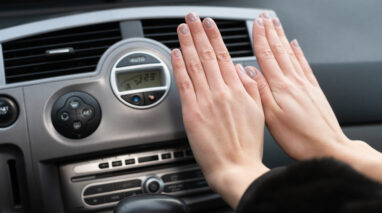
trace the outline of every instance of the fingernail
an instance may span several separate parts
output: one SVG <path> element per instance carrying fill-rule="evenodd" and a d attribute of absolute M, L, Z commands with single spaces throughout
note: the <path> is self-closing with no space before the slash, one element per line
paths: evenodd
<path fill-rule="evenodd" d="M 214 24 L 213 23 L 214 21 L 210 18 L 205 18 L 203 24 L 204 22 L 204 25 L 208 28 L 212 28 Z"/>
<path fill-rule="evenodd" d="M 190 13 L 187 15 L 187 19 L 191 22 L 195 22 L 197 18 L 195 14 L 194 13 Z"/>
<path fill-rule="evenodd" d="M 300 46 L 297 40 L 295 39 L 293 40 L 291 41 L 293 42 L 291 42 L 294 47 L 299 48 Z"/>
<path fill-rule="evenodd" d="M 245 73 L 244 67 L 240 64 L 238 64 L 239 68 L 239 72 L 240 71 L 243 73 Z"/>
<path fill-rule="evenodd" d="M 180 57 L 181 55 L 181 53 L 179 49 L 175 49 L 174 48 L 173 53 L 175 57 Z"/>
<path fill-rule="evenodd" d="M 255 20 L 257 21 L 257 22 L 260 27 L 264 27 L 263 19 L 261 18 L 259 18 Z"/>
<path fill-rule="evenodd" d="M 247 74 L 250 78 L 254 79 L 256 76 L 257 75 L 255 70 L 251 67 L 246 67 L 245 70 Z"/>
<path fill-rule="evenodd" d="M 267 12 L 263 12 L 262 15 L 265 19 L 270 19 L 269 13 Z"/>
<path fill-rule="evenodd" d="M 187 25 L 185 24 L 181 24 L 180 31 L 182 34 L 186 34 L 189 33 L 189 30 Z"/>
<path fill-rule="evenodd" d="M 273 23 L 275 27 L 280 27 L 281 25 L 281 24 L 278 18 L 276 18 L 272 20 Z"/>

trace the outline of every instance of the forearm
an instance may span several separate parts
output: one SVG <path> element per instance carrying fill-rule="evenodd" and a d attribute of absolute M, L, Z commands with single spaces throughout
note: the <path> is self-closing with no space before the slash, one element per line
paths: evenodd
<path fill-rule="evenodd" d="M 238 204 L 244 193 L 248 188 L 254 181 L 265 173 L 269 171 L 267 167 L 261 163 L 257 164 L 251 164 L 245 167 L 244 165 L 225 169 L 218 174 L 214 177 L 210 177 L 210 183 L 211 188 L 219 194 L 227 203 L 231 208 L 236 209 Z"/>

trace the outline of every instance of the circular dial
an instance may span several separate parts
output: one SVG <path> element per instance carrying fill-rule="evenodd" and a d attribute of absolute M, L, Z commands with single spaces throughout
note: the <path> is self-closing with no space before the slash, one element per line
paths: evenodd
<path fill-rule="evenodd" d="M 86 137 L 90 135 L 97 129 L 101 119 L 101 110 L 99 105 L 95 98 L 88 94 L 83 92 L 72 92 L 64 95 L 59 98 L 55 103 L 52 110 L 51 116 L 53 124 L 56 130 L 62 135 L 69 138 L 76 139 L 80 139 Z"/>
<path fill-rule="evenodd" d="M 11 98 L 7 96 L 0 95 L 0 128 L 4 128 L 9 126 L 13 124 L 17 119 L 19 114 L 19 110 L 16 102 Z"/>
<path fill-rule="evenodd" d="M 148 193 L 159 193 L 163 191 L 163 187 L 164 185 L 163 180 L 157 177 L 153 176 L 154 177 L 148 177 L 144 183 L 143 187 L 145 192 Z"/>

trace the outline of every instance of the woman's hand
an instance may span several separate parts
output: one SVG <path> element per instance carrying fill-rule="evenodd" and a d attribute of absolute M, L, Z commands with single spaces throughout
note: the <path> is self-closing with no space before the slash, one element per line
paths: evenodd
<path fill-rule="evenodd" d="M 253 30 L 254 47 L 258 62 L 264 75 L 258 72 L 255 78 L 260 92 L 267 125 L 273 136 L 286 153 L 298 160 L 321 157 L 333 157 L 346 162 L 365 174 L 375 179 L 382 180 L 382 155 L 361 141 L 352 141 L 346 137 L 341 128 L 305 57 L 301 48 L 296 40 L 289 43 L 278 19 L 272 19 L 264 12 L 254 23 Z M 379 165 L 379 172 L 369 168 Z"/>
<path fill-rule="evenodd" d="M 262 163 L 264 119 L 261 101 L 256 82 L 250 79 L 241 65 L 234 66 L 217 27 L 213 19 L 207 18 L 201 23 L 200 19 L 195 13 L 191 13 L 186 16 L 186 24 L 181 24 L 178 28 L 178 35 L 182 51 L 176 49 L 172 51 L 172 64 L 176 81 L 180 95 L 184 122 L 188 138 L 196 160 L 200 166 L 210 187 L 221 195 L 231 207 L 236 208 L 241 197 L 251 182 L 268 170 Z"/>

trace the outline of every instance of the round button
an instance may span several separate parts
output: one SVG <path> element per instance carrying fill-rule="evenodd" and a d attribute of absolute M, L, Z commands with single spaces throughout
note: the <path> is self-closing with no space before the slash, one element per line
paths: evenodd
<path fill-rule="evenodd" d="M 62 114 L 61 112 L 60 119 L 63 121 L 67 121 L 71 118 L 70 117 L 69 113 L 65 112 L 63 112 Z"/>
<path fill-rule="evenodd" d="M 69 104 L 72 109 L 77 109 L 79 107 L 80 103 L 80 102 L 76 100 L 72 100 Z"/>
<path fill-rule="evenodd" d="M 84 118 L 88 118 L 92 116 L 93 112 L 92 109 L 86 108 L 82 110 L 82 115 Z"/>
<path fill-rule="evenodd" d="M 145 181 L 144 186 L 144 190 L 148 193 L 159 193 L 163 190 L 163 186 L 164 184 L 162 180 L 160 178 L 156 177 L 150 177 Z"/>
<path fill-rule="evenodd" d="M 152 193 L 154 193 L 158 191 L 160 187 L 159 182 L 155 181 L 151 182 L 148 186 L 149 191 Z"/>
<path fill-rule="evenodd" d="M 17 119 L 19 112 L 18 107 L 15 101 L 11 98 L 7 96 L 1 96 L 0 94 L 0 128 L 8 127 L 9 126 L 13 124 Z"/>
<path fill-rule="evenodd" d="M 140 102 L 141 98 L 138 96 L 134 96 L 133 98 L 133 102 L 138 103 Z"/>
<path fill-rule="evenodd" d="M 80 121 L 77 121 L 73 122 L 72 126 L 73 124 L 73 129 L 76 130 L 78 130 L 82 128 L 82 123 Z"/>

